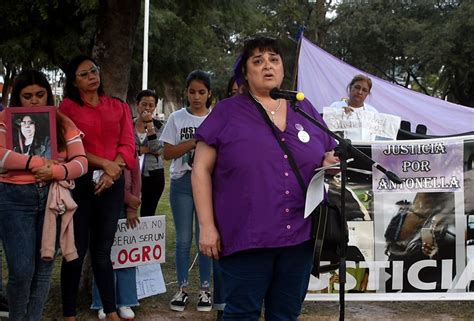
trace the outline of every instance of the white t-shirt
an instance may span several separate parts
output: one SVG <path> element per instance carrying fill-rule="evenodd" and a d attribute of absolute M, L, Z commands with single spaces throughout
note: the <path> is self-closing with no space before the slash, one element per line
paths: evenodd
<path fill-rule="evenodd" d="M 363 128 L 355 128 L 351 129 L 349 128 L 344 131 L 344 138 L 349 139 L 352 141 L 368 141 L 373 140 L 369 132 Z M 364 103 L 362 107 L 356 108 L 351 108 L 352 112 L 349 114 L 344 114 L 345 120 L 348 121 L 360 121 L 360 114 L 366 111 L 377 113 L 377 109 L 372 106 L 368 104 Z M 348 103 L 343 100 L 334 102 L 329 106 L 332 108 L 339 108 L 348 107 Z"/>
<path fill-rule="evenodd" d="M 159 140 L 172 145 L 177 145 L 183 141 L 187 141 L 194 138 L 195 131 L 201 124 L 207 116 L 196 116 L 188 112 L 186 108 L 183 108 L 174 112 L 170 115 Z M 194 156 L 194 148 L 180 157 L 172 160 L 170 167 L 170 175 L 171 179 L 178 179 L 184 175 L 188 171 L 192 171 L 192 163 Z"/>

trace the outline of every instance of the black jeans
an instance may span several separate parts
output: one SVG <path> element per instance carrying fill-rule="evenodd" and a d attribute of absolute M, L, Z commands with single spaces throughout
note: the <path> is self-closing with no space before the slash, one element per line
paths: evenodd
<path fill-rule="evenodd" d="M 71 192 L 78 207 L 74 216 L 74 227 L 75 243 L 79 254 L 79 258 L 70 262 L 63 260 L 61 268 L 61 286 L 64 317 L 75 316 L 79 283 L 82 270 L 83 261 L 88 248 L 90 250 L 92 269 L 103 304 L 105 314 L 116 311 L 114 277 L 110 254 L 117 226 L 117 222 L 124 203 L 124 180 L 123 176 L 108 189 L 103 192 L 99 196 L 94 194 L 94 187 L 92 183 L 92 171 L 76 180 L 76 188 Z"/>
<path fill-rule="evenodd" d="M 151 216 L 155 215 L 157 205 L 162 194 L 164 189 L 165 184 L 164 169 L 161 169 L 154 171 L 153 176 L 142 176 L 141 199 L 142 205 L 141 203 L 140 216 L 142 217 Z"/>

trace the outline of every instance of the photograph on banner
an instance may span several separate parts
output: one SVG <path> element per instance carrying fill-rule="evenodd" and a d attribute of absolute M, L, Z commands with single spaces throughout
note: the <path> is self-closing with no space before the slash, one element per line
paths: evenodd
<path fill-rule="evenodd" d="M 374 260 L 374 240 L 373 221 L 366 222 L 348 221 L 349 241 L 346 256 L 347 261 L 346 282 L 345 288 L 347 293 L 363 293 L 374 292 L 369 285 L 369 269 L 366 263 Z M 338 281 L 339 279 L 338 270 L 330 273 L 329 283 L 326 292 L 324 290 L 320 293 L 339 293 L 339 286 Z"/>
<path fill-rule="evenodd" d="M 348 163 L 348 167 L 346 187 L 345 198 L 345 213 L 347 221 L 373 221 L 373 204 L 372 181 L 372 168 L 366 164 L 355 158 L 353 162 Z M 340 191 L 341 183 L 341 172 L 333 175 L 326 173 L 325 177 L 325 181 L 328 187 L 328 198 L 330 203 L 338 205 L 341 203 L 341 195 Z M 370 145 L 354 145 L 370 157 L 371 153 Z"/>
<path fill-rule="evenodd" d="M 446 292 L 453 289 L 456 274 L 464 270 L 464 250 L 456 251 L 456 235 L 464 235 L 463 214 L 458 211 L 463 207 L 463 189 L 464 185 L 463 166 L 464 143 L 461 138 L 447 139 L 388 142 L 384 144 L 372 144 L 372 153 L 374 161 L 394 172 L 401 178 L 402 184 L 391 183 L 383 174 L 374 172 L 373 179 L 375 208 L 374 209 L 375 216 L 376 244 L 375 253 L 376 261 L 387 261 L 385 278 L 381 278 L 379 287 L 382 292 Z"/>
<path fill-rule="evenodd" d="M 123 268 L 165 262 L 165 251 L 166 247 L 165 243 L 166 221 L 164 214 L 159 216 L 141 217 L 138 225 L 134 228 L 128 227 L 126 219 L 119 219 L 114 241 L 111 252 L 111 258 L 114 269 L 118 269 Z"/>
<path fill-rule="evenodd" d="M 374 286 L 369 286 L 369 278 L 370 274 L 368 266 L 368 262 L 374 261 L 374 233 L 372 221 L 352 221 L 348 222 L 349 236 L 349 242 L 346 257 L 347 261 L 346 282 L 345 289 L 347 293 L 363 293 L 374 292 Z M 338 293 L 339 289 L 339 274 L 337 270 L 329 273 L 322 273 L 319 278 L 311 277 L 308 292 L 313 293 Z"/>
<path fill-rule="evenodd" d="M 347 293 L 359 293 L 374 292 L 373 287 L 369 287 L 369 271 L 367 262 L 374 261 L 374 245 L 373 204 L 372 181 L 372 174 L 370 166 L 364 164 L 358 160 L 354 160 L 348 164 L 348 168 L 345 198 L 345 214 L 348 222 L 349 236 L 349 244 L 346 255 L 347 263 L 346 283 L 345 288 Z M 338 271 L 320 274 L 320 278 L 311 277 L 310 283 L 308 291 L 311 293 L 338 293 L 339 289 L 338 281 L 339 279 Z M 328 198 L 330 203 L 340 206 L 341 200 L 340 186 L 341 180 L 340 172 L 334 175 L 326 173 L 325 180 L 329 188 L 328 193 Z M 370 157 L 371 150 L 369 145 L 357 145 L 359 149 Z"/>

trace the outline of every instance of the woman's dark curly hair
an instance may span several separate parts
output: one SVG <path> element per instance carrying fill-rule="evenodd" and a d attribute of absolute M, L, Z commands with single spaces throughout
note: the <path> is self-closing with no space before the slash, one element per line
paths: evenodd
<path fill-rule="evenodd" d="M 24 70 L 18 74 L 14 80 L 11 95 L 9 107 L 20 107 L 22 106 L 20 98 L 20 94 L 23 89 L 28 86 L 37 85 L 41 87 L 46 89 L 47 93 L 47 105 L 54 106 L 54 98 L 51 87 L 46 77 L 43 73 L 36 70 Z"/>

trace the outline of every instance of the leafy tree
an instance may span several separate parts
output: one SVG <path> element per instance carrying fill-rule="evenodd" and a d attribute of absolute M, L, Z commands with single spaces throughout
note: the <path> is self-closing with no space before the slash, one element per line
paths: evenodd
<path fill-rule="evenodd" d="M 7 91 L 12 80 L 19 70 L 23 68 L 47 68 L 64 67 L 69 58 L 81 52 L 90 52 L 92 46 L 95 33 L 97 5 L 97 1 L 91 0 L 79 1 L 69 0 L 55 1 L 40 0 L 36 1 L 0 1 L 0 12 L 7 13 L 3 15 L 0 24 L 0 33 L 2 37 L 0 44 L 0 55 L 1 63 L 4 67 L 5 81 L 3 92 L 3 104 L 7 103 Z"/>
<path fill-rule="evenodd" d="M 474 3 L 470 1 L 407 1 L 374 0 L 344 3 L 337 7 L 337 15 L 329 31 L 328 39 L 325 48 L 345 61 L 370 73 L 422 92 L 468 106 L 474 106 L 473 95 L 474 63 L 472 57 L 474 42 L 472 37 L 466 36 L 473 32 L 474 25 L 470 17 L 474 12 Z"/>
<path fill-rule="evenodd" d="M 125 98 L 126 94 L 134 36 L 140 10 L 140 3 L 132 0 L 121 1 L 115 0 L 44 0 L 32 1 L 20 0 L 18 1 L 1 1 L 0 6 L 0 12 L 8 12 L 0 23 L 0 33 L 3 39 L 0 45 L 0 56 L 9 82 L 21 68 L 59 68 L 64 69 L 68 61 L 77 54 L 92 54 L 93 50 L 103 68 L 102 74 L 108 93 Z M 9 83 L 5 83 L 3 97 L 5 101 Z"/>

